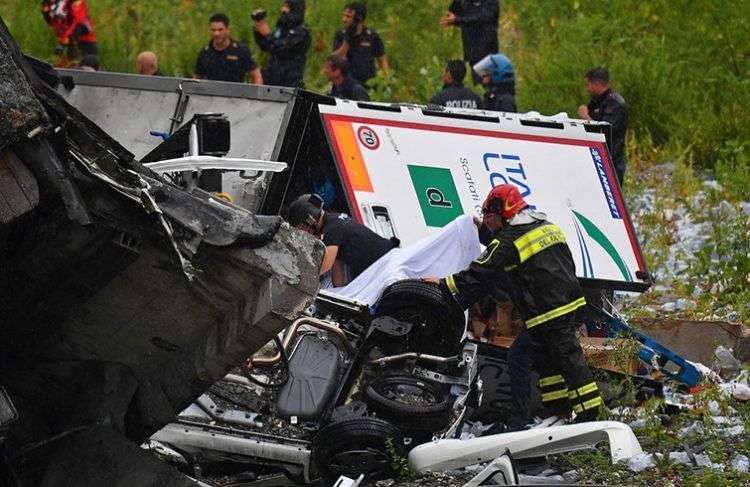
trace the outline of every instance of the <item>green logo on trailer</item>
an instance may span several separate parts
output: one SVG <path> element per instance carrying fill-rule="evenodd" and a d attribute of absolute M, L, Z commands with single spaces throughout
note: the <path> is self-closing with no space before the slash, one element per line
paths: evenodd
<path fill-rule="evenodd" d="M 464 213 L 450 169 L 424 166 L 408 165 L 409 173 L 417 195 L 426 224 L 432 227 L 443 227 Z"/>

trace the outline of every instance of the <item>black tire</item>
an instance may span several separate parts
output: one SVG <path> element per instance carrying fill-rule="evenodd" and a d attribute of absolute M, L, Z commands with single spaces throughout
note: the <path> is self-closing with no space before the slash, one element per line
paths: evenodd
<path fill-rule="evenodd" d="M 452 405 L 449 394 L 441 388 L 419 379 L 403 376 L 395 376 L 376 380 L 368 386 L 364 394 L 364 400 L 368 405 L 369 409 L 379 416 L 388 420 L 405 432 L 425 432 L 434 433 L 447 426 L 450 416 Z M 419 396 L 419 403 L 409 400 L 413 396 Z"/>
<path fill-rule="evenodd" d="M 437 285 L 419 280 L 402 280 L 386 288 L 377 304 L 375 316 L 389 316 L 412 324 L 413 328 L 408 338 L 408 349 L 415 352 L 432 354 L 444 356 L 453 355 L 459 352 L 466 324 L 464 312 L 448 291 Z"/>
<path fill-rule="evenodd" d="M 335 480 L 342 475 L 356 479 L 360 474 L 364 474 L 367 481 L 391 478 L 392 475 L 390 457 L 387 446 L 389 439 L 397 455 L 404 456 L 405 452 L 402 433 L 396 426 L 382 419 L 370 417 L 350 419 L 332 423 L 319 430 L 311 445 L 312 459 L 323 479 Z"/>

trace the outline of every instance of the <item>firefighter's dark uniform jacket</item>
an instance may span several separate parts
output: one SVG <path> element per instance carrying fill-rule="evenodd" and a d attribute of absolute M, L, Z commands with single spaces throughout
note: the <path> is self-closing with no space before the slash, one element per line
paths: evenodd
<path fill-rule="evenodd" d="M 575 265 L 564 235 L 560 228 L 544 219 L 542 214 L 531 213 L 527 210 L 501 229 L 488 244 L 484 253 L 465 270 L 446 277 L 441 282 L 464 308 L 493 291 L 499 284 L 508 293 L 523 318 L 532 340 L 528 348 L 540 377 L 539 386 L 542 393 L 542 402 L 550 414 L 565 414 L 573 410 L 584 420 L 595 420 L 603 402 L 575 334 L 576 326 L 576 311 L 587 304 L 575 274 Z"/>
<path fill-rule="evenodd" d="M 608 122 L 611 126 L 611 140 L 609 146 L 613 164 L 616 170 L 619 182 L 622 184 L 622 179 L 624 174 L 626 163 L 624 151 L 625 139 L 629 116 L 627 105 L 622 95 L 610 88 L 601 94 L 593 97 L 588 105 L 589 113 L 590 117 L 596 121 L 603 121 Z"/>
<path fill-rule="evenodd" d="M 500 280 L 500 276 L 507 272 L 513 287 L 509 293 L 526 323 L 528 329 L 571 312 L 586 304 L 575 273 L 575 266 L 563 233 L 557 226 L 545 220 L 537 220 L 532 223 L 520 225 L 508 225 L 501 229 L 487 247 L 484 253 L 465 270 L 445 278 L 444 284 L 465 309 L 486 294 L 488 289 Z"/>
<path fill-rule="evenodd" d="M 268 52 L 271 56 L 267 65 L 261 70 L 265 84 L 270 85 L 290 87 L 303 87 L 304 72 L 308 50 L 311 44 L 311 35 L 307 26 L 303 23 L 304 17 L 304 7 L 298 2 L 290 3 L 291 11 L 287 14 L 283 14 L 277 23 L 277 29 L 270 35 L 266 37 L 262 36 L 255 30 L 254 34 L 256 43 L 264 51 Z"/>

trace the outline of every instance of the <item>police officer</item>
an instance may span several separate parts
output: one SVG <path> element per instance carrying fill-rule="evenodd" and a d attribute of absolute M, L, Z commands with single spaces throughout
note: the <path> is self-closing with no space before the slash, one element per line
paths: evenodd
<path fill-rule="evenodd" d="M 232 39 L 230 35 L 229 19 L 224 13 L 216 13 L 210 17 L 209 22 L 211 33 L 211 41 L 200 52 L 197 59 L 194 75 L 195 78 L 233 82 L 244 82 L 248 74 L 253 84 L 263 84 L 263 79 L 260 71 L 254 61 L 249 49 L 243 44 Z"/>
<path fill-rule="evenodd" d="M 329 95 L 335 97 L 345 99 L 363 101 L 369 101 L 369 96 L 366 89 L 356 80 L 349 74 L 348 69 L 349 69 L 347 60 L 337 54 L 333 54 L 328 57 L 324 66 L 323 72 L 326 77 L 332 84 L 331 90 Z"/>
<path fill-rule="evenodd" d="M 342 19 L 343 28 L 335 33 L 333 44 L 333 53 L 345 57 L 349 64 L 351 76 L 365 87 L 368 81 L 376 76 L 375 60 L 382 71 L 386 82 L 389 76 L 389 65 L 382 39 L 376 31 L 366 26 L 364 22 L 367 14 L 366 7 L 362 2 L 351 2 L 345 7 Z"/>
<path fill-rule="evenodd" d="M 461 28 L 464 53 L 464 59 L 472 66 L 481 60 L 485 56 L 499 51 L 498 38 L 498 29 L 500 5 L 499 0 L 453 0 L 441 22 L 442 27 L 446 28 L 454 26 Z M 478 84 L 481 80 L 473 74 L 474 83 Z"/>
<path fill-rule="evenodd" d="M 465 87 L 463 83 L 466 73 L 466 69 L 465 62 L 461 60 L 450 60 L 447 64 L 443 74 L 444 85 L 442 90 L 435 95 L 430 101 L 431 104 L 439 105 L 448 107 L 478 109 L 482 107 L 482 101 L 480 97 L 470 89 Z"/>
<path fill-rule="evenodd" d="M 263 77 L 266 84 L 278 86 L 295 87 L 304 87 L 304 71 L 308 52 L 311 42 L 311 37 L 308 27 L 304 24 L 305 6 L 304 0 L 285 0 L 281 7 L 281 14 L 276 24 L 276 30 L 272 31 L 265 17 L 255 20 L 254 35 L 257 45 L 264 51 L 270 54 L 269 62 L 263 69 Z"/>
<path fill-rule="evenodd" d="M 539 385 L 548 418 L 570 415 L 571 409 L 577 414 L 576 421 L 595 420 L 603 405 L 600 393 L 586 362 L 576 334 L 578 324 L 577 313 L 587 303 L 575 274 L 575 265 L 564 235 L 559 227 L 547 221 L 544 214 L 530 210 L 515 185 L 503 184 L 492 189 L 482 206 L 483 224 L 494 236 L 482 255 L 465 270 L 439 280 L 432 278 L 428 279 L 445 287 L 465 309 L 505 281 L 512 284 L 505 290 L 522 316 L 531 341 L 534 366 L 540 375 Z"/>
<path fill-rule="evenodd" d="M 485 92 L 483 109 L 501 112 L 516 112 L 517 108 L 515 98 L 515 81 L 514 70 L 511 61 L 504 55 L 499 53 L 486 56 L 486 57 L 473 66 L 474 72 L 481 76 L 482 82 L 486 90 Z"/>
<path fill-rule="evenodd" d="M 586 89 L 592 97 L 588 105 L 581 105 L 578 110 L 578 116 L 582 119 L 608 122 L 611 126 L 611 138 L 609 142 L 610 152 L 618 181 L 622 187 L 626 167 L 625 150 L 625 139 L 629 116 L 629 111 L 625 101 L 621 94 L 615 91 L 610 87 L 608 70 L 602 67 L 597 67 L 588 71 L 585 75 L 585 81 Z"/>
<path fill-rule="evenodd" d="M 83 56 L 98 56 L 97 38 L 94 29 L 94 25 L 89 15 L 87 4 L 85 0 L 43 0 L 42 5 L 42 13 L 45 20 L 52 28 L 58 40 L 58 45 L 55 50 L 56 54 L 60 56 L 66 55 L 71 60 Z"/>
<path fill-rule="evenodd" d="M 354 221 L 346 215 L 323 210 L 323 201 L 318 195 L 304 194 L 295 200 L 288 208 L 288 220 L 291 225 L 320 238 L 325 245 L 326 249 L 319 273 L 322 276 L 330 271 L 334 287 L 344 286 L 350 279 L 354 279 L 372 264 L 399 244 L 398 239 L 385 239 L 365 226 Z"/>

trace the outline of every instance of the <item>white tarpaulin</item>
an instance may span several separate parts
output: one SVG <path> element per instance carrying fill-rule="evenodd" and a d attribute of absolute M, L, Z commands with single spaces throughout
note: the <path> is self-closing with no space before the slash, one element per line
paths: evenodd
<path fill-rule="evenodd" d="M 442 277 L 465 269 L 481 252 L 477 229 L 471 216 L 464 215 L 456 219 L 438 231 L 407 247 L 394 249 L 374 263 L 345 287 L 331 289 L 330 291 L 346 298 L 372 305 L 376 303 L 382 292 L 389 285 L 401 280 L 428 277 Z"/>

